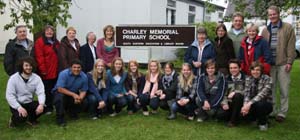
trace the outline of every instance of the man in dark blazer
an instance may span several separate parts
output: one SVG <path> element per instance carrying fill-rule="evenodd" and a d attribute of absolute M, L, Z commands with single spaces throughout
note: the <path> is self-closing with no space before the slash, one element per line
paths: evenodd
<path fill-rule="evenodd" d="M 95 48 L 94 44 L 96 40 L 96 36 L 93 32 L 89 32 L 86 37 L 86 39 L 87 43 L 84 45 L 80 47 L 80 59 L 82 63 L 83 67 L 82 71 L 86 73 L 93 70 L 94 63 L 97 58 L 98 58 L 96 52 L 96 46 Z"/>

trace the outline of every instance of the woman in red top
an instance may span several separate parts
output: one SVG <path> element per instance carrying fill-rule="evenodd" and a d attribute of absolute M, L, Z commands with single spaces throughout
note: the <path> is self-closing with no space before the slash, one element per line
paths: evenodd
<path fill-rule="evenodd" d="M 271 53 L 270 48 L 267 42 L 262 36 L 258 36 L 258 33 L 259 31 L 257 26 L 253 24 L 249 24 L 246 29 L 247 35 L 242 41 L 239 53 L 239 59 L 241 62 L 241 68 L 244 73 L 248 75 L 250 75 L 250 66 L 252 62 L 257 61 L 258 61 L 263 64 L 264 70 L 264 74 L 265 74 L 269 75 L 270 73 L 271 64 L 272 60 L 272 56 Z"/>
<path fill-rule="evenodd" d="M 54 86 L 56 82 L 58 74 L 58 61 L 57 50 L 59 45 L 59 41 L 56 39 L 54 26 L 47 25 L 44 30 L 42 36 L 37 39 L 35 43 L 34 48 L 35 59 L 37 62 L 37 72 L 42 79 L 45 87 L 46 100 L 45 105 L 46 103 L 46 107 L 45 110 L 46 114 L 51 114 L 53 107 L 52 102 L 53 98 L 51 95 L 51 90 Z"/>
<path fill-rule="evenodd" d="M 99 39 L 97 42 L 97 46 L 96 51 L 98 58 L 103 59 L 105 63 L 106 67 L 111 67 L 111 64 L 113 60 L 115 57 L 119 57 L 119 49 L 115 47 L 114 40 L 114 33 L 115 35 L 114 27 L 111 25 L 106 25 L 103 30 L 104 34 L 104 38 Z"/>

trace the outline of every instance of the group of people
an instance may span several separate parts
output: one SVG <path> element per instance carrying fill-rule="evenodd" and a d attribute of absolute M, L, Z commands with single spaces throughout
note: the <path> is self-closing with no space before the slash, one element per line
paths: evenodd
<path fill-rule="evenodd" d="M 119 57 L 119 49 L 114 46 L 114 28 L 110 24 L 103 29 L 104 38 L 98 40 L 95 47 L 96 36 L 93 32 L 89 32 L 86 37 L 86 44 L 80 47 L 80 43 L 76 38 L 76 31 L 73 27 L 69 27 L 66 32 L 66 36 L 59 41 L 56 38 L 53 26 L 47 25 L 41 37 L 34 43 L 28 39 L 26 26 L 16 26 L 16 37 L 7 44 L 4 59 L 4 67 L 6 72 L 10 77 L 7 84 L 6 96 L 12 115 L 9 122 L 9 127 L 14 127 L 23 121 L 35 126 L 38 122 L 37 118 L 42 114 L 51 114 L 55 108 L 57 125 L 66 126 L 65 114 L 74 119 L 78 119 L 78 112 L 86 111 L 92 119 L 97 119 L 106 113 L 113 117 L 119 114 L 125 106 L 129 115 L 142 110 L 143 115 L 156 114 L 160 108 L 170 111 L 167 119 L 172 120 L 177 117 L 177 112 L 182 113 L 188 120 L 192 120 L 196 117 L 198 122 L 202 122 L 210 118 L 226 121 L 229 127 L 236 126 L 242 118 L 252 121 L 257 121 L 260 130 L 268 130 L 268 116 L 274 116 L 278 122 L 283 122 L 286 118 L 288 107 L 288 91 L 290 80 L 290 72 L 295 56 L 295 35 L 291 25 L 281 21 L 279 17 L 280 13 L 278 7 L 272 6 L 267 10 L 271 22 L 263 32 L 264 37 L 258 35 L 258 28 L 255 24 L 248 25 L 244 31 L 243 26 L 244 18 L 242 14 L 236 13 L 232 16 L 233 27 L 228 33 L 225 24 L 219 24 L 216 29 L 217 38 L 211 42 L 207 37 L 206 29 L 201 27 L 197 31 L 197 38 L 186 51 L 180 73 L 176 72 L 173 63 L 167 62 L 162 69 L 159 60 L 149 60 L 146 74 L 139 72 L 139 63 L 134 60 L 128 61 L 127 72 L 123 59 Z M 281 79 L 280 85 L 281 101 L 280 107 L 277 112 L 275 101 L 277 79 Z M 38 101 L 34 101 L 34 94 L 37 94 Z"/>

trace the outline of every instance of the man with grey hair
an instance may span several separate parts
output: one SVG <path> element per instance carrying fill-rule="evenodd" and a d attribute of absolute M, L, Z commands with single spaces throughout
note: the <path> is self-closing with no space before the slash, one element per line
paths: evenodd
<path fill-rule="evenodd" d="M 280 122 L 284 121 L 287 115 L 288 109 L 288 98 L 290 79 L 290 70 L 291 72 L 293 62 L 296 56 L 295 49 L 295 33 L 293 28 L 291 24 L 284 22 L 280 19 L 280 11 L 278 7 L 274 6 L 270 6 L 268 9 L 268 16 L 271 23 L 263 30 L 262 35 L 264 37 L 269 41 L 271 51 L 273 59 L 271 71 L 271 75 L 273 82 L 272 92 L 273 96 L 273 113 L 272 115 L 276 116 L 276 121 Z M 276 87 L 277 82 L 279 83 L 280 93 L 280 106 L 278 110 L 276 110 Z"/>
<path fill-rule="evenodd" d="M 83 67 L 82 71 L 86 73 L 92 70 L 94 65 L 95 60 L 98 58 L 96 52 L 96 48 L 94 44 L 96 40 L 96 36 L 95 33 L 91 32 L 90 32 L 86 35 L 86 39 L 87 43 L 84 45 L 80 47 L 80 59 L 82 63 Z"/>
<path fill-rule="evenodd" d="M 9 76 L 15 73 L 16 71 L 16 62 L 21 58 L 26 56 L 30 56 L 32 51 L 33 43 L 32 41 L 27 38 L 27 27 L 24 25 L 17 25 L 15 29 L 16 37 L 13 39 L 9 40 L 9 41 L 6 46 L 4 57 L 4 67 L 5 71 Z"/>

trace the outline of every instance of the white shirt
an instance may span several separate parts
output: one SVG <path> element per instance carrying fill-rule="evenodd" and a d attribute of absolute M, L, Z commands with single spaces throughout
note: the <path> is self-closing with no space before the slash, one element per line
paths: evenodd
<path fill-rule="evenodd" d="M 121 79 L 121 76 L 117 75 L 115 75 L 114 78 L 117 83 L 119 83 Z"/>
<path fill-rule="evenodd" d="M 94 61 L 95 63 L 96 57 L 95 47 L 94 46 L 89 44 L 90 49 L 92 53 Z"/>
<path fill-rule="evenodd" d="M 75 50 L 77 50 L 76 46 L 74 41 L 72 42 L 70 42 L 70 43 Z"/>
<path fill-rule="evenodd" d="M 237 81 L 241 79 L 242 76 L 240 72 L 239 75 L 237 77 L 231 76 L 231 77 L 233 81 Z"/>

